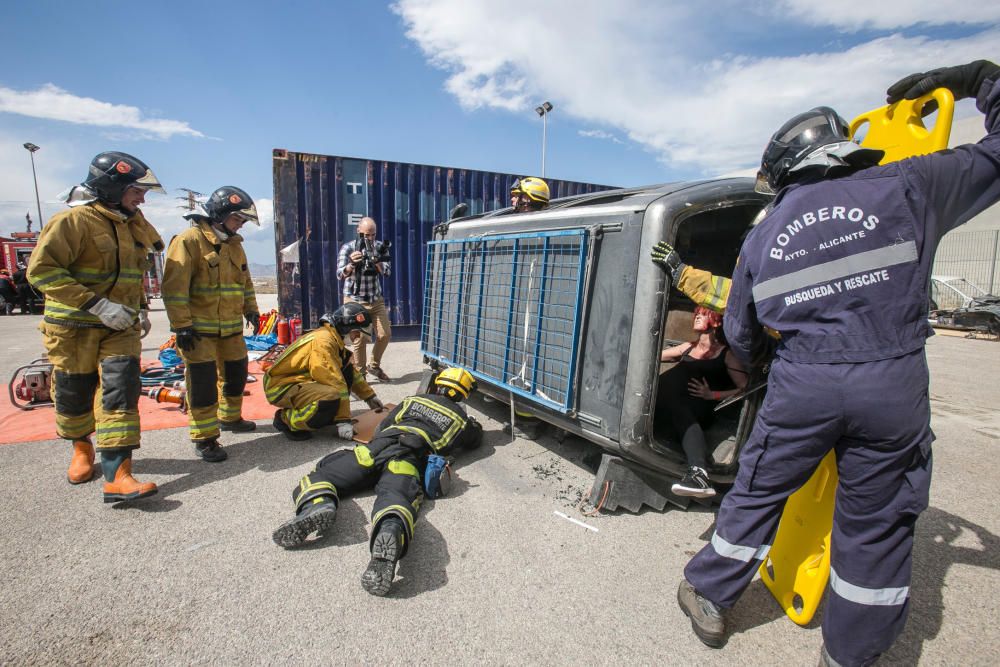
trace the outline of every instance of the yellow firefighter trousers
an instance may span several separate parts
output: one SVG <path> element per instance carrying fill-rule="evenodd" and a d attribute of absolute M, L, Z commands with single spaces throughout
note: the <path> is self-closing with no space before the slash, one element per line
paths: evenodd
<path fill-rule="evenodd" d="M 278 400 L 273 403 L 276 407 L 283 408 L 281 417 L 293 430 L 302 431 L 308 431 L 315 430 L 308 423 L 317 412 L 321 401 L 339 401 L 334 422 L 347 421 L 351 420 L 350 394 L 345 398 L 333 387 L 313 381 L 309 381 L 291 386 Z"/>
<path fill-rule="evenodd" d="M 97 431 L 96 445 L 97 449 L 138 448 L 140 440 L 140 425 L 138 404 L 141 388 L 139 360 L 141 349 L 139 325 L 121 332 L 105 328 L 79 328 L 43 322 L 39 326 L 49 360 L 53 365 L 52 383 L 56 414 L 57 436 L 67 439 L 82 439 Z"/>
<path fill-rule="evenodd" d="M 195 442 L 207 442 L 220 436 L 220 421 L 235 422 L 241 419 L 243 397 L 247 376 L 247 349 L 242 334 L 224 337 L 199 337 L 193 350 L 185 351 L 178 350 L 185 363 L 185 380 L 189 419 L 190 439 Z"/>

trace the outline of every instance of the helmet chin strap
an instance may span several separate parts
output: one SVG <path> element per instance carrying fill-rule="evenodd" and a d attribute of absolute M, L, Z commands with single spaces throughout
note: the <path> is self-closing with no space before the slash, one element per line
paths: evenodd
<path fill-rule="evenodd" d="M 223 224 L 213 221 L 212 220 L 211 226 L 213 230 L 216 234 L 220 241 L 224 242 L 228 240 L 231 235 L 225 228 Z"/>

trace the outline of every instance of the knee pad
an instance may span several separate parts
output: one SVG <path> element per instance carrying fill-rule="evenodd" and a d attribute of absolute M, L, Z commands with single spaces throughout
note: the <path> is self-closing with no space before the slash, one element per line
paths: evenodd
<path fill-rule="evenodd" d="M 102 406 L 105 411 L 124 410 L 137 410 L 141 389 L 140 370 L 139 359 L 135 357 L 123 356 L 107 357 L 101 361 L 101 368 Z"/>
<path fill-rule="evenodd" d="M 59 414 L 70 416 L 78 416 L 88 414 L 93 410 L 94 397 L 99 381 L 99 376 L 98 372 L 80 374 L 54 370 L 53 374 L 56 399 L 56 409 Z"/>
<path fill-rule="evenodd" d="M 244 357 L 243 359 L 224 362 L 224 381 L 222 391 L 224 396 L 231 397 L 242 396 L 246 385 L 248 370 L 248 358 Z"/>
<path fill-rule="evenodd" d="M 198 362 L 187 366 L 189 376 L 188 399 L 188 405 L 192 408 L 199 408 L 212 406 L 218 402 L 218 397 L 216 363 L 212 362 Z"/>
<path fill-rule="evenodd" d="M 317 401 L 315 413 L 306 421 L 306 425 L 315 430 L 333 423 L 340 404 L 340 399 L 334 400 Z"/>

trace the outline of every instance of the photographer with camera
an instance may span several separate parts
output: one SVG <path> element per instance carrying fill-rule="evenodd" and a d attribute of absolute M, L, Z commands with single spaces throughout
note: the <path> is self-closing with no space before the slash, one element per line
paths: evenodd
<path fill-rule="evenodd" d="M 338 278 L 344 281 L 343 291 L 344 303 L 358 303 L 368 311 L 374 324 L 376 338 L 373 345 L 371 365 L 366 365 L 366 336 L 357 330 L 352 333 L 354 364 L 361 373 L 368 373 L 382 382 L 389 382 L 391 378 L 381 369 L 381 359 L 391 337 L 391 329 L 382 294 L 380 278 L 391 274 L 389 250 L 391 243 L 387 241 L 376 241 L 377 227 L 372 217 L 363 217 L 358 226 L 358 239 L 344 244 L 340 249 L 338 263 Z"/>

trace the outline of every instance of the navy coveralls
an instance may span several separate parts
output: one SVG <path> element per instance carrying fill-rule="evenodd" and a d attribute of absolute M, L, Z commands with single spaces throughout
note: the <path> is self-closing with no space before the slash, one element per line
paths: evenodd
<path fill-rule="evenodd" d="M 790 185 L 779 192 L 772 212 L 750 233 L 742 249 L 727 306 L 725 333 L 735 353 L 746 363 L 760 345 L 762 324 L 781 332 L 781 339 L 769 378 L 767 394 L 751 435 L 741 452 L 738 478 L 721 506 L 712 540 L 686 565 L 685 578 L 706 598 L 725 608 L 733 605 L 758 570 L 769 549 L 786 499 L 806 481 L 826 454 L 835 449 L 840 479 L 834 516 L 829 598 L 823 621 L 823 637 L 830 656 L 844 665 L 867 664 L 890 647 L 903 628 L 908 610 L 912 542 L 916 517 L 927 507 L 931 470 L 931 432 L 924 340 L 933 334 L 926 320 L 929 275 L 940 237 L 1000 199 L 1000 84 L 987 80 L 979 92 L 976 106 L 986 114 L 987 136 L 979 143 L 858 171 L 848 176 Z"/>
<path fill-rule="evenodd" d="M 339 504 L 340 498 L 375 486 L 376 497 L 372 511 L 372 541 L 378 532 L 379 523 L 388 516 L 398 516 L 403 522 L 406 532 L 401 559 L 412 539 L 414 527 L 423 498 L 421 478 L 430 452 L 443 455 L 463 449 L 473 449 L 481 444 L 482 429 L 478 422 L 468 416 L 463 407 L 444 396 L 436 395 L 408 396 L 384 418 L 370 443 L 336 451 L 321 459 L 314 471 L 303 477 L 292 493 L 298 511 L 317 498 L 325 497 Z"/>

